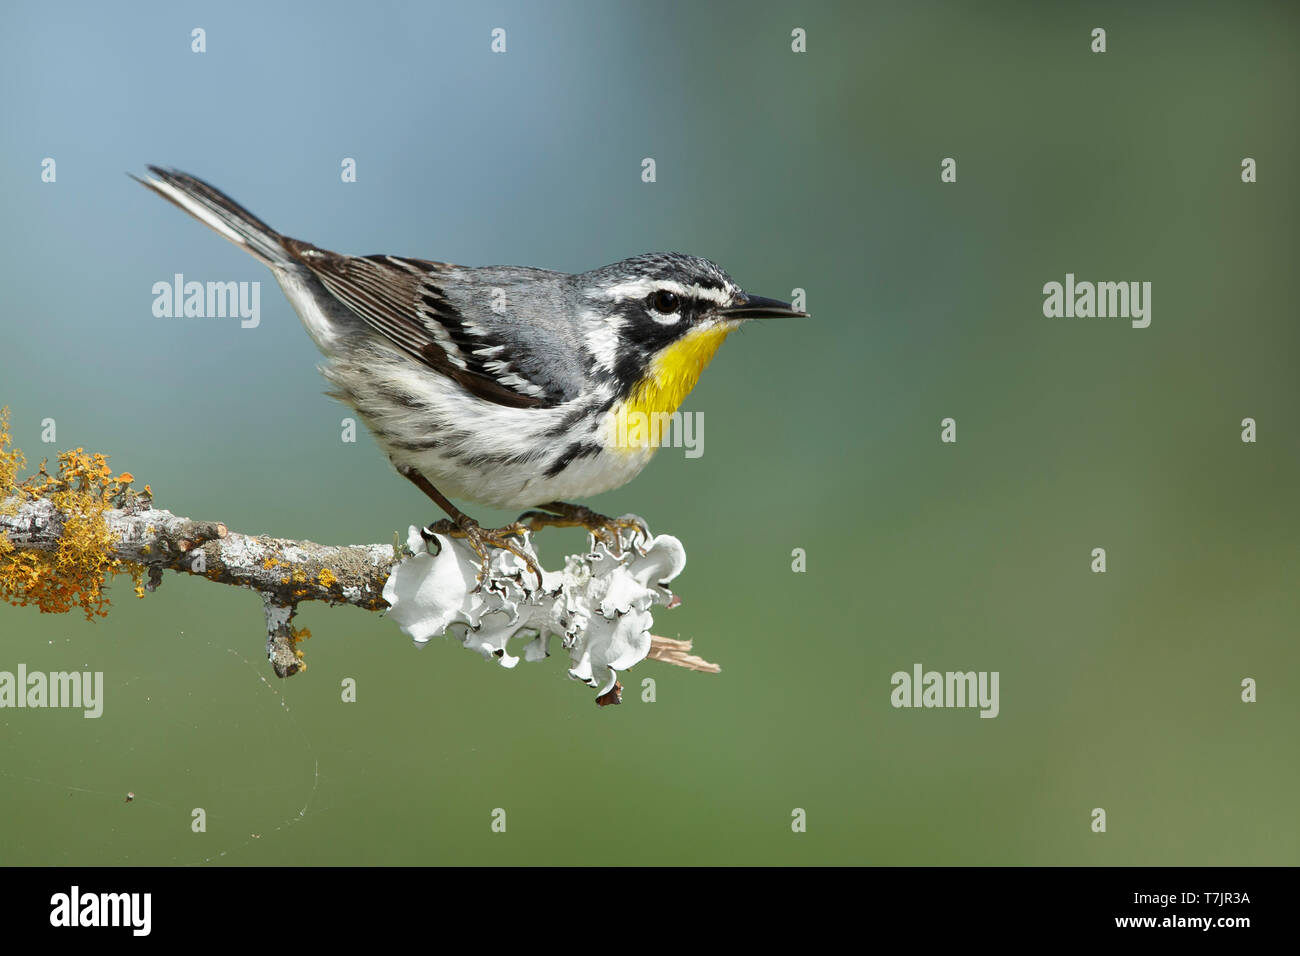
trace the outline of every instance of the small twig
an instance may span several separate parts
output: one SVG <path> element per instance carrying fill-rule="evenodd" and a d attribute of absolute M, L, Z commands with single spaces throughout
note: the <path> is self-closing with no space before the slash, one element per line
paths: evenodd
<path fill-rule="evenodd" d="M 688 653 L 692 647 L 692 641 L 667 638 L 652 635 L 650 649 L 647 658 L 683 667 L 692 670 L 709 673 L 720 673 L 720 666 Z"/>

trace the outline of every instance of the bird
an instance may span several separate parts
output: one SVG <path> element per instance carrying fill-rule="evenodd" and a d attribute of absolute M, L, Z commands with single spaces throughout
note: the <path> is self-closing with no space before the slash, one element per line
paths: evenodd
<path fill-rule="evenodd" d="M 448 516 L 423 528 L 426 541 L 439 533 L 465 539 L 479 559 L 478 587 L 490 570 L 491 548 L 513 552 L 541 580 L 541 570 L 515 543 L 527 532 L 554 525 L 583 527 L 618 551 L 625 532 L 649 540 L 648 528 L 630 516 L 616 520 L 570 502 L 622 486 L 642 471 L 656 450 L 649 441 L 630 442 L 616 424 L 637 413 L 649 416 L 675 413 L 727 336 L 748 319 L 809 317 L 789 303 L 749 294 L 712 260 L 676 252 L 641 254 L 577 274 L 521 266 L 465 266 L 405 256 L 340 254 L 279 233 L 215 187 L 182 171 L 149 165 L 147 178 L 131 177 L 267 265 L 326 361 L 319 370 L 333 387 L 328 393 L 354 409 L 400 475 L 411 481 Z M 499 508 L 532 508 L 506 528 L 486 529 L 451 502 L 452 497 Z"/>

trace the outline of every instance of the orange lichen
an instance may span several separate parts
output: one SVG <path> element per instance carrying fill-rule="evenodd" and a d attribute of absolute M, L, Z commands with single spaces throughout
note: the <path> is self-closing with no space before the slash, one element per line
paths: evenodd
<path fill-rule="evenodd" d="M 58 475 L 49 475 L 44 461 L 36 473 L 19 482 L 18 473 L 27 463 L 20 450 L 10 447 L 8 408 L 0 409 L 0 501 L 11 515 L 22 500 L 48 499 L 62 515 L 62 529 L 54 551 L 18 550 L 7 538 L 0 534 L 0 598 L 14 606 L 35 605 L 43 612 L 63 613 L 78 605 L 89 619 L 106 614 L 109 601 L 104 592 L 107 582 L 118 573 L 130 574 L 137 595 L 143 597 L 143 566 L 113 557 L 116 542 L 103 514 L 108 508 L 125 506 L 140 497 L 130 486 L 134 478 L 128 472 L 114 477 L 104 454 L 88 454 L 82 448 L 58 454 Z"/>
<path fill-rule="evenodd" d="M 305 670 L 307 666 L 304 653 L 297 645 L 304 640 L 310 639 L 312 635 L 310 629 L 306 628 L 299 628 L 293 625 L 289 625 L 290 637 L 290 641 L 293 648 L 293 652 L 299 663 L 299 670 Z"/>
<path fill-rule="evenodd" d="M 320 584 L 323 588 L 330 589 L 339 581 L 331 570 L 324 568 L 319 573 L 317 577 Z"/>
<path fill-rule="evenodd" d="M 17 513 L 18 501 L 5 501 L 15 494 L 18 473 L 26 466 L 26 458 L 18 448 L 9 449 L 9 408 L 5 407 L 0 410 L 0 513 L 11 515 Z"/>

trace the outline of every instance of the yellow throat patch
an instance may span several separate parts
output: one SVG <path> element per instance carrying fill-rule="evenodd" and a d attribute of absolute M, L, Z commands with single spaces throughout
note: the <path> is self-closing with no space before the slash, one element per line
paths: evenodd
<path fill-rule="evenodd" d="M 611 409 L 608 444 L 621 450 L 631 452 L 654 446 L 656 442 L 639 440 L 640 436 L 658 435 L 661 416 L 668 416 L 675 412 L 692 389 L 718 349 L 737 325 L 729 323 L 690 331 L 680 339 L 664 349 L 653 359 L 646 377 L 635 386 L 628 399 Z"/>

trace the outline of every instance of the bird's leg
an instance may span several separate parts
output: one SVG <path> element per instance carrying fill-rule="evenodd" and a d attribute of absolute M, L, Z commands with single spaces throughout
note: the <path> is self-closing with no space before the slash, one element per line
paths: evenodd
<path fill-rule="evenodd" d="M 480 559 L 481 567 L 476 579 L 476 591 L 480 591 L 490 571 L 490 548 L 495 547 L 509 552 L 520 558 L 537 579 L 538 587 L 542 587 L 542 572 L 533 558 L 516 547 L 509 539 L 523 536 L 528 529 L 520 522 L 498 529 L 484 529 L 473 519 L 458 509 L 420 473 L 409 466 L 397 466 L 398 472 L 412 482 L 451 517 L 433 523 L 420 530 L 426 541 L 436 534 L 464 538 Z"/>
<path fill-rule="evenodd" d="M 623 532 L 629 532 L 629 542 L 637 551 L 644 553 L 641 545 L 650 542 L 650 532 L 645 522 L 634 516 L 612 518 L 595 512 L 583 506 L 556 501 L 540 505 L 538 510 L 532 510 L 520 515 L 518 522 L 535 532 L 546 526 L 564 527 L 583 527 L 617 556 L 623 554 Z"/>

